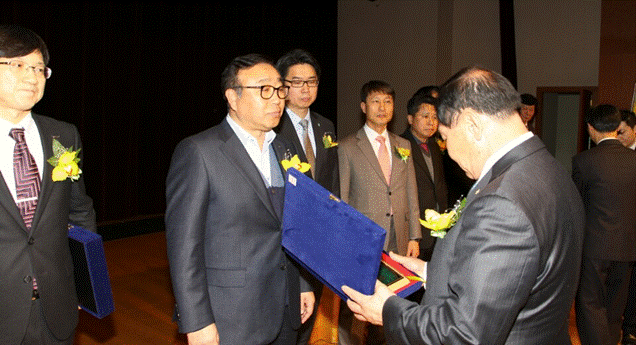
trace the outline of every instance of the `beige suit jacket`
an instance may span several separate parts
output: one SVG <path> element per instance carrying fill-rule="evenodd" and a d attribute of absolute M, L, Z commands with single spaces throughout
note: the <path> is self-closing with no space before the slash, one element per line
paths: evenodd
<path fill-rule="evenodd" d="M 387 184 L 372 146 L 362 127 L 357 133 L 351 135 L 340 141 L 338 147 L 340 178 L 341 199 L 368 217 L 386 230 L 390 230 L 390 216 L 392 210 L 399 254 L 406 255 L 409 240 L 419 240 L 421 236 L 421 230 L 419 222 L 419 211 L 416 180 L 412 157 L 408 157 L 405 162 L 396 152 L 398 147 L 412 150 L 409 141 L 389 132 L 389 139 L 391 148 L 392 166 L 390 186 Z M 385 250 L 388 243 L 388 235 L 385 244 Z"/>

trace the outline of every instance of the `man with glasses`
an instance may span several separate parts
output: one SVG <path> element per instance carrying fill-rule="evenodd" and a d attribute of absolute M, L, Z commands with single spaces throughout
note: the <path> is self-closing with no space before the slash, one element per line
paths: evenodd
<path fill-rule="evenodd" d="M 307 174 L 319 184 L 335 195 L 339 195 L 339 183 L 337 146 L 330 144 L 336 142 L 334 122 L 309 109 L 316 99 L 320 74 L 320 66 L 312 55 L 300 48 L 287 53 L 279 59 L 276 65 L 277 69 L 283 78 L 285 86 L 289 86 L 289 93 L 286 99 L 286 107 L 279 124 L 275 130 L 278 134 L 288 139 L 295 147 L 301 161 L 310 163 L 311 167 Z M 309 340 L 315 319 L 315 312 L 309 321 L 304 324 L 299 332 L 298 344 L 306 344 Z M 323 285 L 313 277 L 309 276 L 305 278 L 312 283 L 316 297 L 316 304 L 318 304 L 323 290 Z"/>
<path fill-rule="evenodd" d="M 0 30 L 0 133 L 0 172 L 2 177 L 0 199 L 0 344 L 72 344 L 78 320 L 78 302 L 73 277 L 73 268 L 68 239 L 68 224 L 72 223 L 92 231 L 96 231 L 95 214 L 91 197 L 86 196 L 83 178 L 79 169 L 59 181 L 53 181 L 53 166 L 46 161 L 54 155 L 53 138 L 66 148 L 77 150 L 80 166 L 83 151 L 79 134 L 75 126 L 47 117 L 34 114 L 31 108 L 43 98 L 46 81 L 52 74 L 48 67 L 49 53 L 44 41 L 31 30 L 13 25 L 1 25 Z"/>
<path fill-rule="evenodd" d="M 313 293 L 281 246 L 281 226 L 284 191 L 284 172 L 280 164 L 287 154 L 296 154 L 293 145 L 272 130 L 279 122 L 289 88 L 283 84 L 279 74 L 271 62 L 260 55 L 252 54 L 235 58 L 222 73 L 222 86 L 228 106 L 228 114 L 220 124 L 181 141 L 175 149 L 167 179 L 166 238 L 171 275 L 176 304 L 176 316 L 180 331 L 187 334 L 189 344 L 295 344 L 298 328 L 313 313 L 314 297 Z"/>

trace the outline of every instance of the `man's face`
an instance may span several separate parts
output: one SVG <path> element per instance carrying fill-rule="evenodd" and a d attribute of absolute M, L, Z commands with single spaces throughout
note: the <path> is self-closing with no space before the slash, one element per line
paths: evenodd
<path fill-rule="evenodd" d="M 626 123 L 625 121 L 621 121 L 621 122 L 618 128 L 618 132 L 617 139 L 626 147 L 631 147 L 631 146 L 636 140 L 636 134 L 635 130 L 636 126 L 634 128 L 630 128 Z"/>
<path fill-rule="evenodd" d="M 318 80 L 315 69 L 310 64 L 298 64 L 290 67 L 285 78 L 285 85 L 290 86 L 289 94 L 287 98 L 287 106 L 298 115 L 304 115 L 312 103 L 316 100 L 317 94 L 318 86 L 309 87 L 308 83 L 304 83 L 299 87 L 293 87 L 289 81 L 297 81 L 301 82 Z"/>
<path fill-rule="evenodd" d="M 529 122 L 533 117 L 535 112 L 535 105 L 527 105 L 523 104 L 521 105 L 520 114 L 522 121 L 525 123 Z"/>
<path fill-rule="evenodd" d="M 361 108 L 366 117 L 366 122 L 369 127 L 379 133 L 383 131 L 391 120 L 393 116 L 394 106 L 394 101 L 391 95 L 379 92 L 371 92 L 367 97 L 365 102 L 361 102 Z"/>
<path fill-rule="evenodd" d="M 228 97 L 230 104 L 230 108 L 234 111 L 238 124 L 244 129 L 249 132 L 267 132 L 277 126 L 280 120 L 284 106 L 284 101 L 279 98 L 276 91 L 271 98 L 265 99 L 261 97 L 261 90 L 257 88 L 243 88 L 239 90 L 231 89 L 225 92 L 236 93 L 238 97 Z M 257 86 L 270 85 L 277 88 L 283 85 L 278 73 L 274 66 L 264 63 L 260 63 L 249 68 L 241 70 L 237 73 L 237 78 L 240 86 Z"/>
<path fill-rule="evenodd" d="M 17 71 L 5 64 L 0 64 L 0 112 L 6 119 L 16 123 L 22 119 L 43 96 L 46 80 L 43 75 L 37 75 L 32 68 L 27 67 L 25 71 Z M 0 61 L 5 62 L 16 60 L 21 62 L 28 66 L 39 66 L 44 67 L 43 56 L 38 50 L 25 56 L 9 58 L 0 58 Z"/>
<path fill-rule="evenodd" d="M 408 119 L 410 125 L 413 133 L 419 140 L 423 141 L 434 135 L 438 128 L 438 121 L 435 107 L 430 104 L 424 103 L 420 105 L 420 106 L 418 111 L 413 115 L 408 115 L 407 119 Z"/>
<path fill-rule="evenodd" d="M 480 172 L 475 172 L 472 168 L 473 159 L 475 155 L 474 148 L 475 146 L 469 134 L 467 123 L 461 114 L 460 114 L 456 122 L 452 127 L 448 127 L 442 124 L 439 124 L 439 131 L 442 137 L 446 142 L 446 148 L 449 155 L 466 173 L 467 176 L 472 179 L 478 179 Z"/>

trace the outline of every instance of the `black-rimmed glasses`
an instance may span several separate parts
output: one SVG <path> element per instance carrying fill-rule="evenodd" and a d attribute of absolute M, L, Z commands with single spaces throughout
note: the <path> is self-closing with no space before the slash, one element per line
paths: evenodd
<path fill-rule="evenodd" d="M 243 88 L 256 89 L 260 89 L 260 96 L 264 99 L 270 99 L 276 92 L 279 99 L 285 99 L 289 93 L 289 86 L 282 85 L 277 88 L 271 85 L 263 85 L 261 86 L 236 86 L 231 88 Z"/>
<path fill-rule="evenodd" d="M 319 83 L 319 80 L 317 79 L 302 80 L 298 79 L 295 79 L 291 80 L 284 80 L 289 83 L 290 83 L 291 86 L 295 88 L 300 88 L 304 86 L 305 84 L 310 87 L 317 87 Z"/>
<path fill-rule="evenodd" d="M 4 61 L 0 62 L 0 64 L 8 65 L 13 72 L 20 74 L 25 74 L 28 69 L 32 69 L 36 76 L 46 78 L 44 79 L 48 79 L 52 76 L 52 71 L 49 67 L 41 66 L 32 66 L 18 60 L 13 60 L 9 61 Z"/>

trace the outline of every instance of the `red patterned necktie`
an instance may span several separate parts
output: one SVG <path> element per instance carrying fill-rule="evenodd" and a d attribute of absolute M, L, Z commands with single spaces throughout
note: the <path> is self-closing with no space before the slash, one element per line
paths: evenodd
<path fill-rule="evenodd" d="M 30 229 L 37 205 L 40 188 L 40 179 L 36 163 L 29 151 L 25 139 L 24 129 L 18 128 L 13 128 L 9 134 L 16 142 L 13 155 L 14 173 L 16 186 L 17 204 L 21 215 L 26 225 L 27 229 Z"/>
<path fill-rule="evenodd" d="M 428 143 L 423 142 L 421 144 L 420 142 L 420 146 L 424 151 L 426 155 L 429 155 L 430 153 L 429 148 L 427 144 Z"/>

